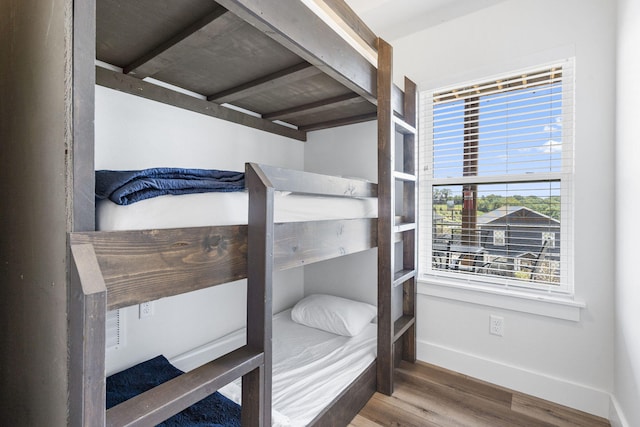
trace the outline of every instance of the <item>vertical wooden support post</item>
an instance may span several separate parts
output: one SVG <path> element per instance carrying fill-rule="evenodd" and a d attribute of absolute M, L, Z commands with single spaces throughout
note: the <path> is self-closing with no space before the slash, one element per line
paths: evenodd
<path fill-rule="evenodd" d="M 272 287 L 274 228 L 273 217 L 274 213 L 273 186 L 259 168 L 252 164 L 246 164 L 246 183 L 249 193 L 248 250 L 247 295 L 247 344 L 250 348 L 264 352 L 264 366 L 244 376 L 242 382 L 242 426 L 271 426 L 272 360 Z"/>
<path fill-rule="evenodd" d="M 67 254 L 69 264 L 67 289 L 68 335 L 68 425 L 73 426 L 103 426 L 105 422 L 105 371 L 104 366 L 106 299 L 106 291 L 102 277 L 84 278 L 85 282 L 81 283 L 81 275 L 78 270 L 80 262 L 88 262 L 99 271 L 95 254 L 74 254 L 69 246 Z M 95 0 L 73 1 L 73 13 L 69 23 L 73 29 L 71 75 L 69 79 L 72 103 L 69 107 L 72 114 L 71 121 L 72 128 L 67 171 L 72 180 L 72 195 L 67 206 L 68 218 L 67 231 L 87 231 L 95 229 L 94 168 L 95 56 L 96 37 Z M 89 284 L 86 280 L 97 281 Z"/>
<path fill-rule="evenodd" d="M 392 47 L 382 39 L 378 38 L 378 71 L 377 75 L 378 101 L 377 119 L 378 125 L 378 319 L 377 364 L 377 388 L 379 392 L 389 395 L 393 392 L 393 372 L 394 368 L 393 355 L 394 323 L 392 317 L 392 292 L 394 252 L 392 234 L 394 222 L 393 213 L 393 207 L 395 203 L 393 187 L 394 145 L 393 139 L 394 135 L 393 112 L 391 101 L 393 80 L 392 73 Z"/>
<path fill-rule="evenodd" d="M 412 174 L 417 178 L 418 172 L 418 142 L 415 133 L 405 133 L 403 137 L 403 164 L 404 172 Z M 417 127 L 417 88 L 414 82 L 405 77 L 404 84 L 404 100 L 403 105 L 404 119 L 407 124 L 415 128 Z M 417 229 L 413 229 L 405 238 L 403 242 L 403 271 L 417 270 Z M 405 181 L 404 186 L 404 211 L 407 222 L 417 223 L 417 194 L 416 181 Z M 416 315 L 416 274 L 403 284 L 403 316 L 409 316 L 415 319 Z M 414 322 L 402 337 L 402 359 L 413 363 L 416 359 L 416 327 Z"/>
<path fill-rule="evenodd" d="M 69 324 L 70 356 L 69 375 L 70 401 L 69 426 L 105 426 L 106 389 L 105 382 L 105 351 L 106 289 L 93 246 L 89 244 L 71 246 L 72 262 L 72 284 L 78 284 L 70 291 L 69 310 Z"/>

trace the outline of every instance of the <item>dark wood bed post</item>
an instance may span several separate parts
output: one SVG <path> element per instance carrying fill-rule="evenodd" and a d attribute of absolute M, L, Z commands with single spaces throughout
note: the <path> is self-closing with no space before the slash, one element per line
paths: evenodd
<path fill-rule="evenodd" d="M 415 136 L 416 112 L 416 86 L 407 78 L 403 106 L 403 119 L 395 116 L 392 102 L 393 92 L 393 54 L 391 45 L 379 38 L 378 43 L 378 247 L 378 314 L 377 391 L 389 395 L 393 394 L 393 380 L 396 363 L 395 349 L 404 360 L 415 361 L 415 325 L 416 231 L 416 185 L 417 181 Z M 402 284 L 403 294 L 403 314 L 395 320 L 392 313 L 394 289 Z M 402 265 L 396 266 L 396 244 L 400 240 Z M 396 154 L 402 158 L 396 160 Z"/>
<path fill-rule="evenodd" d="M 75 363 L 69 367 L 70 371 L 69 376 L 75 380 L 73 399 L 70 403 L 71 410 L 69 424 L 73 426 L 104 426 L 106 421 L 105 410 L 106 393 L 105 384 L 105 320 L 107 299 L 106 292 L 106 287 L 93 246 L 89 243 L 71 247 L 72 261 L 73 266 L 71 272 L 73 281 L 79 286 L 70 293 L 72 305 L 76 311 L 70 318 L 70 333 L 77 344 L 71 347 L 70 360 Z"/>
<path fill-rule="evenodd" d="M 393 197 L 392 186 L 392 178 L 393 110 L 391 106 L 392 64 L 392 47 L 379 37 L 378 42 L 378 108 L 377 112 L 378 128 L 378 297 L 377 388 L 379 392 L 389 395 L 393 392 L 393 344 L 392 337 L 393 325 L 391 291 L 393 252 L 392 228 L 394 220 L 392 212 L 395 201 Z"/>
<path fill-rule="evenodd" d="M 272 289 L 274 234 L 274 188 L 257 165 L 247 163 L 245 172 L 246 186 L 249 192 L 248 245 L 247 298 L 247 344 L 251 349 L 264 352 L 264 362 L 261 368 L 254 371 L 243 377 L 242 398 L 242 426 L 271 426 L 272 386 Z"/>

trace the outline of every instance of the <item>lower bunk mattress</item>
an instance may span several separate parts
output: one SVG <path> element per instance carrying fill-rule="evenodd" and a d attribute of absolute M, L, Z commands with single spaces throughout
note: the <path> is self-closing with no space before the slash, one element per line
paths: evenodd
<path fill-rule="evenodd" d="M 371 322 L 358 334 L 352 337 L 340 335 L 305 326 L 292 320 L 290 309 L 273 316 L 273 381 L 272 392 L 273 426 L 306 426 L 324 409 L 375 360 L 376 354 L 377 325 Z M 241 329 L 211 343 L 170 359 L 171 364 L 181 371 L 188 371 L 245 343 L 245 330 Z M 241 405 L 241 379 L 219 389 L 219 397 L 214 394 L 215 400 L 212 404 L 221 406 L 225 412 L 233 412 L 233 405 L 230 410 L 228 405 L 234 402 Z M 226 425 L 234 426 L 236 421 L 230 420 Z M 220 398 L 225 399 L 220 403 Z"/>
<path fill-rule="evenodd" d="M 275 315 L 273 321 L 273 369 L 272 403 L 274 412 L 273 425 L 288 426 L 306 426 L 375 360 L 376 354 L 377 324 L 370 323 L 358 335 L 351 337 L 339 335 L 302 325 L 293 321 L 291 315 L 291 309 Z M 220 392 L 235 402 L 240 403 L 241 391 L 241 381 L 237 380 L 221 389 Z M 244 330 L 239 332 L 244 336 Z"/>

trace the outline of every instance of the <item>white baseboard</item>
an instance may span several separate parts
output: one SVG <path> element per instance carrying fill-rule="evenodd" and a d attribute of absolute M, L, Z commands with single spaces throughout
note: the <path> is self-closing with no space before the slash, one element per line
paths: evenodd
<path fill-rule="evenodd" d="M 608 392 L 600 390 L 584 385 L 524 369 L 449 348 L 418 340 L 417 345 L 417 356 L 419 360 L 429 363 L 504 387 L 547 400 L 608 419 L 610 415 L 611 397 Z M 623 423 L 621 427 L 628 427 Z"/>
<path fill-rule="evenodd" d="M 626 419 L 623 413 L 617 400 L 614 396 L 611 396 L 610 409 L 609 417 L 608 418 L 612 427 L 631 427 L 631 426 Z"/>

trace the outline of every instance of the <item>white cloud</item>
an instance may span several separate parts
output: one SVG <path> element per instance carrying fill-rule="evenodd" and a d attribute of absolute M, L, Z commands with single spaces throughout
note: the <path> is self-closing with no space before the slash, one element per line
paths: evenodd
<path fill-rule="evenodd" d="M 562 151 L 562 143 L 557 141 L 551 140 L 550 140 L 546 142 L 540 147 L 538 147 L 538 150 L 546 154 L 556 153 Z"/>

